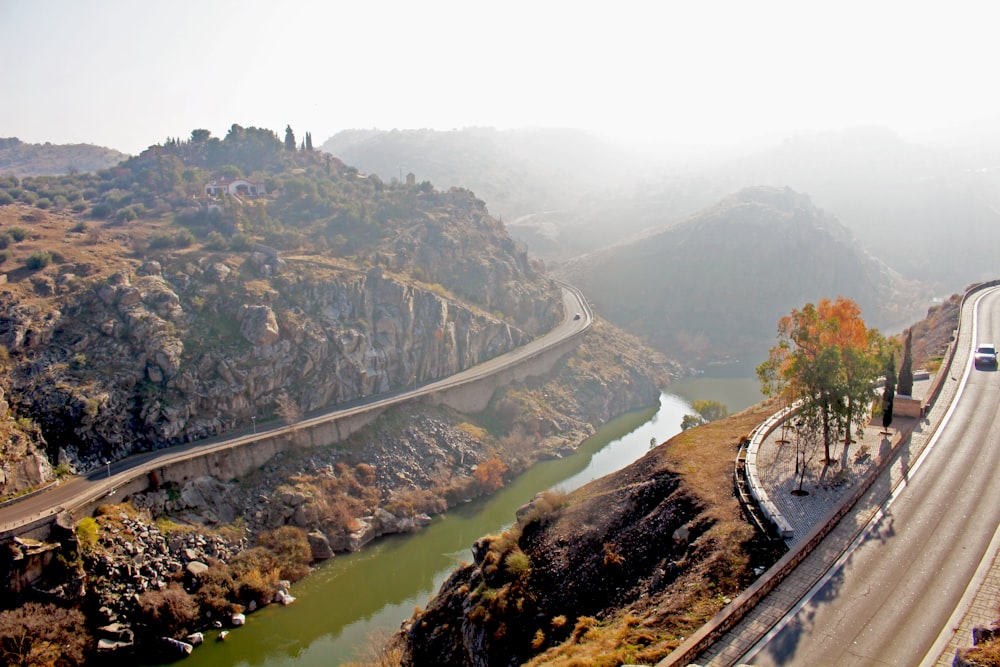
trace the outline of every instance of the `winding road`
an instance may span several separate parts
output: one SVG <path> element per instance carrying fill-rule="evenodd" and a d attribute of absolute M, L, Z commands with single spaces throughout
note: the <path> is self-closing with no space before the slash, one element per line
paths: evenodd
<path fill-rule="evenodd" d="M 109 493 L 123 484 L 166 464 L 200 456 L 213 451 L 241 446 L 289 427 L 276 424 L 269 427 L 258 426 L 255 432 L 216 437 L 132 456 L 85 475 L 70 478 L 43 491 L 0 507 L 0 532 L 9 531 L 63 511 L 81 507 Z M 296 425 L 298 429 L 374 409 L 381 409 L 461 385 L 512 367 L 587 330 L 593 322 L 593 313 L 582 294 L 571 286 L 561 285 L 565 316 L 562 322 L 550 331 L 520 347 L 451 376 L 420 385 L 353 401 L 321 413 L 308 416 Z"/>
<path fill-rule="evenodd" d="M 763 667 L 779 665 L 869 665 L 928 666 L 936 663 L 985 571 L 990 566 L 1000 544 L 1000 376 L 995 369 L 975 369 L 970 354 L 978 342 L 1000 341 L 1000 288 L 991 288 L 970 296 L 962 313 L 961 333 L 950 375 L 959 383 L 956 394 L 933 437 L 913 461 L 905 443 L 892 467 L 900 481 L 890 490 L 887 474 L 875 483 L 885 485 L 888 496 L 852 544 L 803 599 L 799 600 L 768 634 L 737 662 Z"/>

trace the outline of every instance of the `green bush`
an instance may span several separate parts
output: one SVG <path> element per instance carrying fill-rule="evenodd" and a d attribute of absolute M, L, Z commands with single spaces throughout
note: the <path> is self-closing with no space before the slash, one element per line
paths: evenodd
<path fill-rule="evenodd" d="M 173 238 L 173 243 L 176 248 L 187 248 L 194 244 L 195 240 L 193 233 L 185 229 L 176 233 Z"/>
<path fill-rule="evenodd" d="M 46 267 L 52 263 L 52 254 L 46 251 L 40 251 L 30 254 L 24 265 L 30 270 L 38 270 Z"/>
<path fill-rule="evenodd" d="M 15 242 L 20 242 L 25 240 L 28 236 L 28 232 L 24 228 L 15 226 L 8 229 L 7 232 Z"/>
<path fill-rule="evenodd" d="M 91 217 L 95 219 L 107 219 L 114 210 L 110 204 L 103 202 L 93 206 L 91 210 Z"/>
<path fill-rule="evenodd" d="M 80 547 L 85 553 L 89 553 L 98 544 L 99 532 L 99 527 L 97 521 L 91 517 L 84 517 L 77 525 L 75 530 Z"/>
<path fill-rule="evenodd" d="M 15 200 L 13 196 L 11 196 L 8 192 L 2 191 L 4 192 L 0 192 L 0 206 L 13 204 Z"/>
<path fill-rule="evenodd" d="M 53 206 L 53 202 L 48 198 L 44 197 L 39 199 L 35 202 L 35 206 L 40 209 L 45 210 L 50 208 Z"/>

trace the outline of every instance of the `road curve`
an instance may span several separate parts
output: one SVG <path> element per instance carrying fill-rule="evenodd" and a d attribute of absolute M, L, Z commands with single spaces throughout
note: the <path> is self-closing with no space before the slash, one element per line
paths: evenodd
<path fill-rule="evenodd" d="M 1000 289 L 994 288 L 971 297 L 963 310 L 960 340 L 950 372 L 959 382 L 956 396 L 942 420 L 942 424 L 915 461 L 909 455 L 909 443 L 905 442 L 892 466 L 903 477 L 848 549 L 822 578 L 762 640 L 737 661 L 763 667 L 778 665 L 930 665 L 938 658 L 935 640 L 948 626 L 980 564 L 989 554 L 995 530 L 1000 523 L 1000 412 L 1000 372 L 973 369 L 970 359 L 977 341 L 1000 341 Z M 889 486 L 889 477 L 884 473 L 875 484 Z"/>
<path fill-rule="evenodd" d="M 110 468 L 104 468 L 69 479 L 46 490 L 0 508 L 0 532 L 11 530 L 44 517 L 85 505 L 125 483 L 161 466 L 214 451 L 243 445 L 289 427 L 274 425 L 268 427 L 259 426 L 256 433 L 220 436 L 135 455 L 111 464 Z M 593 324 L 593 313 L 580 291 L 569 285 L 560 282 L 565 315 L 563 321 L 547 333 L 520 347 L 451 376 L 413 387 L 360 399 L 307 417 L 297 424 L 298 428 L 340 418 L 375 408 L 383 408 L 457 386 L 509 368 L 586 331 Z"/>

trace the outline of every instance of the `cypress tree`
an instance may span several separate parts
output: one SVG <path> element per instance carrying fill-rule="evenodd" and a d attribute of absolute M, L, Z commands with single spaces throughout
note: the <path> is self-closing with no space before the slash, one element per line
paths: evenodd
<path fill-rule="evenodd" d="M 912 342 L 912 329 L 907 331 L 907 335 L 904 346 L 903 356 L 899 372 L 898 395 L 911 396 L 913 387 L 912 358 L 911 348 Z"/>

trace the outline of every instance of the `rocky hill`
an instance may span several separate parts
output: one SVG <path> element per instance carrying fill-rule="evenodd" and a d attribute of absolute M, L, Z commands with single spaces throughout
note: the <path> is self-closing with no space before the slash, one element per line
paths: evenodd
<path fill-rule="evenodd" d="M 72 174 L 84 172 L 92 172 L 109 168 L 127 159 L 128 155 L 112 149 L 88 144 L 54 145 L 49 143 L 41 144 L 26 143 L 15 137 L 0 139 L 0 175 L 12 174 L 20 177 L 29 176 Z"/>
<path fill-rule="evenodd" d="M 0 207 L 5 283 L 0 290 L 0 343 L 6 351 L 4 380 L 9 430 L 37 439 L 53 468 L 86 470 L 106 459 L 249 427 L 252 421 L 278 418 L 283 404 L 300 413 L 447 375 L 512 348 L 547 329 L 562 317 L 560 292 L 469 191 L 385 184 L 318 153 L 285 150 L 272 132 L 235 126 L 223 141 L 195 132 L 192 139 L 154 147 L 113 170 L 65 178 L 6 179 L 0 193 L 14 202 Z M 4 462 L 4 494 L 20 491 L 51 475 L 32 452 L 11 444 Z M 267 194 L 206 197 L 205 185 L 250 176 Z M 42 198 L 51 202 L 44 209 L 24 203 Z"/>
<path fill-rule="evenodd" d="M 405 665 L 597 665 L 652 664 L 666 655 L 686 636 L 714 614 L 754 578 L 754 568 L 769 565 L 778 554 L 758 538 L 742 517 L 731 489 L 732 465 L 739 439 L 770 412 L 763 403 L 728 419 L 685 431 L 630 466 L 567 494 L 543 493 L 518 512 L 516 524 L 502 534 L 483 537 L 474 545 L 472 562 L 455 570 L 426 608 L 415 613 L 399 635 Z"/>
<path fill-rule="evenodd" d="M 920 316 L 929 304 L 928 295 L 861 249 L 849 231 L 810 201 L 809 197 L 785 188 L 760 187 L 744 189 L 678 224 L 642 238 L 576 259 L 561 269 L 568 279 L 581 287 L 601 314 L 620 326 L 650 340 L 663 352 L 716 361 L 764 351 L 772 344 L 777 320 L 795 307 L 825 297 L 844 296 L 856 300 L 868 324 L 893 332 Z"/>

